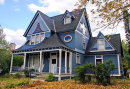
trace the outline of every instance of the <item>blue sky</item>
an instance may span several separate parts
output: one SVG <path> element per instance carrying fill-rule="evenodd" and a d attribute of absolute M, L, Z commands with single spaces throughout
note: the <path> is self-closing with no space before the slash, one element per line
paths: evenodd
<path fill-rule="evenodd" d="M 30 23 L 37 10 L 39 10 L 46 14 L 47 15 L 51 17 L 57 15 L 62 14 L 67 10 L 71 11 L 76 8 L 74 5 L 78 0 L 0 0 L 0 24 L 3 29 L 6 36 L 6 40 L 9 42 L 17 43 L 16 44 L 16 48 L 17 48 L 24 44 L 26 40 L 27 39 L 23 37 L 23 35 L 26 29 Z M 123 39 L 125 39 L 125 35 L 123 30 L 121 30 L 123 26 L 122 22 L 119 27 L 118 25 L 118 31 L 115 30 L 114 32 L 111 30 L 107 29 L 103 31 L 104 35 L 108 34 L 117 33 L 121 33 L 122 40 Z M 91 9 L 96 7 L 92 5 L 87 5 L 86 8 L 88 15 L 89 13 L 89 18 L 91 21 L 92 16 L 90 12 Z M 88 22 L 90 22 L 91 30 L 92 30 L 97 27 L 96 24 L 90 21 Z M 98 33 L 98 31 L 92 33 L 95 37 Z"/>

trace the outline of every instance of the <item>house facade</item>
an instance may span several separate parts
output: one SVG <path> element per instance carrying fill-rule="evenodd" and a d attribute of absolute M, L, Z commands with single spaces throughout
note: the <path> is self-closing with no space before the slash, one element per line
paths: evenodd
<path fill-rule="evenodd" d="M 83 9 L 78 10 L 71 12 L 67 11 L 66 9 L 65 13 L 57 16 L 51 17 L 49 17 L 43 13 L 39 11 L 37 11 L 31 22 L 28 27 L 23 36 L 26 37 L 26 41 L 24 45 L 17 49 L 12 51 L 12 57 L 11 62 L 10 73 L 18 72 L 22 69 L 28 68 L 29 69 L 34 68 L 36 73 L 44 74 L 45 73 L 53 73 L 58 80 L 70 78 L 75 74 L 74 69 L 76 67 L 82 65 L 87 62 L 90 62 L 97 66 L 98 63 L 102 63 L 106 60 L 113 59 L 113 62 L 117 68 L 114 72 L 113 70 L 112 76 L 121 76 L 123 72 L 122 63 L 122 49 L 120 35 L 118 34 L 104 36 L 100 31 L 97 37 L 92 37 L 91 29 L 88 21 L 86 9 L 85 8 Z M 13 55 L 23 55 L 24 57 L 24 63 L 22 67 L 17 67 L 13 66 Z"/>

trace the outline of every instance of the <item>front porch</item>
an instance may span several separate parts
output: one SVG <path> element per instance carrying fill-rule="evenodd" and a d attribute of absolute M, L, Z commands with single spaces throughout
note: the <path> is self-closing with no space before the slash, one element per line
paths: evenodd
<path fill-rule="evenodd" d="M 55 77 L 58 77 L 58 80 L 61 80 L 61 77 L 69 77 L 67 76 L 71 77 L 72 75 L 72 52 L 67 51 L 62 49 L 59 49 L 55 50 L 51 50 L 47 51 L 49 50 L 43 51 L 31 52 L 17 53 L 13 53 L 12 56 L 10 69 L 10 73 L 14 73 L 19 72 L 24 69 L 34 69 L 34 72 L 32 73 L 36 74 L 40 74 L 40 75 L 49 73 L 53 73 Z M 23 55 L 24 57 L 24 61 L 23 66 L 19 67 L 13 66 L 13 55 Z"/>

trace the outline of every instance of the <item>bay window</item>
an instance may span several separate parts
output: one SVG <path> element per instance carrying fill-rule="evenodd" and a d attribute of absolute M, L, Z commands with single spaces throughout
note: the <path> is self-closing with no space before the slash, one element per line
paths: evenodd
<path fill-rule="evenodd" d="M 45 37 L 45 34 L 43 33 L 39 33 L 41 34 L 36 34 L 31 36 L 30 46 L 31 45 L 35 45 L 41 42 L 42 42 Z"/>

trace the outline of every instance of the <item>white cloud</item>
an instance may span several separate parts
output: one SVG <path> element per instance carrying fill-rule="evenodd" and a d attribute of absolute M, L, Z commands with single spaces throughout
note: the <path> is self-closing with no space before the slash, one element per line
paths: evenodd
<path fill-rule="evenodd" d="M 28 7 L 31 11 L 36 12 L 38 10 L 42 11 L 43 13 L 54 12 L 58 11 L 60 13 L 64 13 L 66 9 L 67 10 L 71 11 L 75 8 L 74 4 L 79 0 L 39 0 L 39 3 L 43 6 L 36 6 L 38 5 L 31 3 L 33 4 L 28 5 Z"/>
<path fill-rule="evenodd" d="M 0 4 L 3 5 L 4 4 L 4 0 L 0 0 Z"/>
<path fill-rule="evenodd" d="M 25 31 L 26 30 L 20 29 L 19 29 L 15 31 L 14 31 L 10 29 L 4 28 L 4 34 L 6 35 L 5 39 L 10 43 L 15 43 L 16 44 L 16 48 L 18 48 L 24 44 L 26 40 L 25 36 L 24 38 L 23 35 Z"/>
<path fill-rule="evenodd" d="M 15 8 L 14 11 L 18 11 L 17 12 L 21 10 L 17 8 Z"/>

